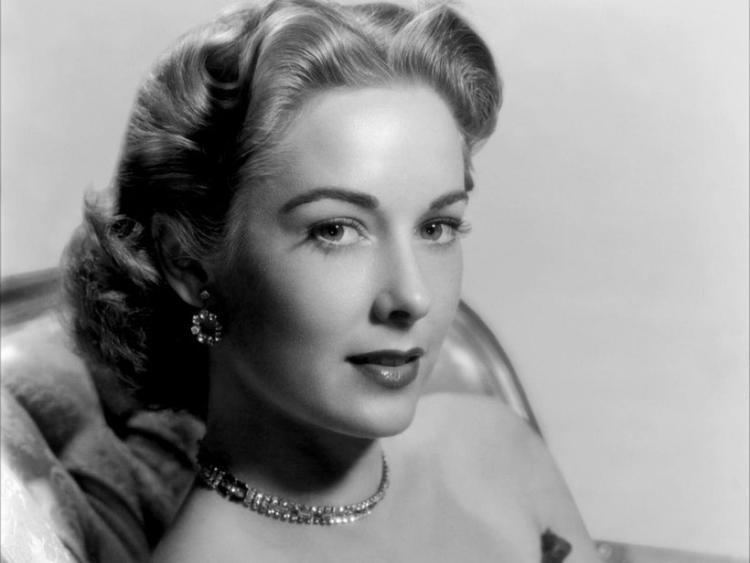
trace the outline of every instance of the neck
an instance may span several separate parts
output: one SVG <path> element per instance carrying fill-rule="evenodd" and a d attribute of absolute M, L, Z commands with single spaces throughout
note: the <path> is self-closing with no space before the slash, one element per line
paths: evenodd
<path fill-rule="evenodd" d="M 382 475 L 381 448 L 377 440 L 343 435 L 293 419 L 246 390 L 233 389 L 224 382 L 213 385 L 210 393 L 206 435 L 203 444 L 204 451 L 218 463 L 227 467 L 237 478 L 268 494 L 285 497 L 292 501 L 313 504 L 347 504 L 361 501 L 369 496 L 377 489 Z"/>

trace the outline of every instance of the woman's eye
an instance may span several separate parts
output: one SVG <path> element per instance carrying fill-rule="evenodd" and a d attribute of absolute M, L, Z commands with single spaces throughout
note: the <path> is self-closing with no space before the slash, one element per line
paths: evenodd
<path fill-rule="evenodd" d="M 420 228 L 420 236 L 424 239 L 437 244 L 448 244 L 452 242 L 461 234 L 468 232 L 468 225 L 458 220 L 439 219 L 441 220 L 434 220 L 424 223 Z"/>
<path fill-rule="evenodd" d="M 423 238 L 435 241 L 439 241 L 445 236 L 447 229 L 444 224 L 435 222 L 426 224 L 422 228 L 422 234 Z"/>
<path fill-rule="evenodd" d="M 332 221 L 313 226 L 309 231 L 310 237 L 314 240 L 327 246 L 345 246 L 353 244 L 361 240 L 362 236 L 356 226 L 342 221 Z"/>

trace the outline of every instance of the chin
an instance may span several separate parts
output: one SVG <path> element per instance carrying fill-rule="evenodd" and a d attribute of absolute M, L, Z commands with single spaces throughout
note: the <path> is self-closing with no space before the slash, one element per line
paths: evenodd
<path fill-rule="evenodd" d="M 340 432 L 361 438 L 372 439 L 385 438 L 399 434 L 408 429 L 414 419 L 419 398 L 419 393 L 416 388 L 408 393 L 400 393 L 399 396 L 381 397 L 376 400 L 369 400 L 367 405 L 362 405 L 344 427 L 339 427 Z"/>

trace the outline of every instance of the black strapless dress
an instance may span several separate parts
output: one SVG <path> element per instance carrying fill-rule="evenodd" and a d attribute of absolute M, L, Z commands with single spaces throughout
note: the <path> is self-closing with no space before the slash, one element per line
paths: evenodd
<path fill-rule="evenodd" d="M 558 563 L 563 562 L 572 550 L 571 544 L 564 539 L 558 536 L 548 529 L 544 533 L 541 538 L 542 552 L 542 559 L 541 563 Z"/>

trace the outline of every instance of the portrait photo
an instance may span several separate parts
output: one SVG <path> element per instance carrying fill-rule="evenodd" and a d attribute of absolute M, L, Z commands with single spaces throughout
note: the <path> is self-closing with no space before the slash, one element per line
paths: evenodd
<path fill-rule="evenodd" d="M 2 294 L 1 522 L 3 562 L 245 561 L 739 563 L 750 559 L 750 174 L 750 9 L 746 0 L 393 0 L 178 0 L 3 0 L 0 21 L 0 226 Z"/>

